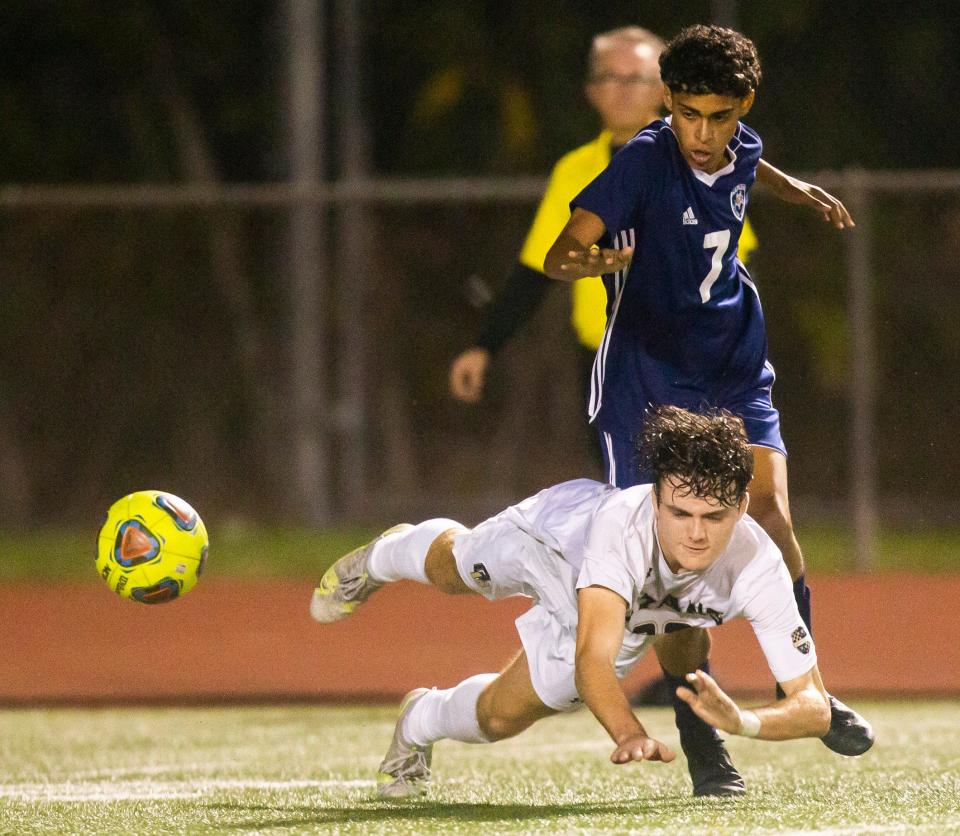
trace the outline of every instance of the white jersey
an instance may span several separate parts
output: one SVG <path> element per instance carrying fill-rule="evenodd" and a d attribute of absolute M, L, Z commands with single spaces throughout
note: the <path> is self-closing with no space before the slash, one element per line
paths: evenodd
<path fill-rule="evenodd" d="M 573 568 L 567 575 L 575 584 L 566 600 L 575 607 L 576 589 L 597 585 L 612 589 L 628 603 L 623 645 L 615 667 L 624 674 L 639 658 L 652 637 L 686 626 L 713 627 L 739 617 L 749 620 L 776 681 L 787 681 L 808 672 L 817 662 L 814 644 L 800 617 L 793 594 L 791 581 L 777 546 L 747 514 L 736 525 L 728 547 L 706 570 L 672 572 L 664 559 L 657 539 L 651 484 L 622 490 L 583 478 L 551 487 L 505 511 L 493 519 L 514 524 Z"/>

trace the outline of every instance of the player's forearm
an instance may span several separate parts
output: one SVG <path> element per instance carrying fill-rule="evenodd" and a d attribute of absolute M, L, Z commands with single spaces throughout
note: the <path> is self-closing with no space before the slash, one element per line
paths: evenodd
<path fill-rule="evenodd" d="M 518 262 L 509 275 L 505 283 L 489 305 L 485 313 L 480 334 L 474 344 L 489 351 L 493 357 L 535 313 L 543 302 L 549 289 L 556 286 L 542 274 Z"/>
<path fill-rule="evenodd" d="M 786 202 L 807 206 L 822 215 L 823 219 L 839 229 L 856 226 L 854 220 L 840 201 L 816 185 L 802 181 L 778 170 L 761 159 L 756 171 L 757 182 L 768 188 L 780 199 Z"/>
<path fill-rule="evenodd" d="M 756 737 L 766 740 L 787 740 L 808 737 L 821 737 L 829 731 L 830 723 L 830 708 L 826 696 L 813 685 L 809 685 L 772 704 L 752 710 L 760 721 L 760 730 Z"/>
<path fill-rule="evenodd" d="M 792 183 L 793 178 L 761 159 L 757 166 L 756 177 L 757 182 L 766 188 L 770 189 L 776 196 L 782 199 L 786 199 L 791 191 Z"/>
<path fill-rule="evenodd" d="M 803 189 L 809 185 L 795 178 L 776 168 L 762 159 L 757 168 L 757 182 L 774 193 L 781 201 L 798 204 L 807 202 L 804 193 Z"/>
<path fill-rule="evenodd" d="M 613 741 L 618 745 L 628 738 L 638 734 L 646 733 L 631 709 L 609 661 L 605 659 L 594 657 L 578 657 L 576 663 L 575 680 L 578 692 L 581 698 L 608 733 Z"/>

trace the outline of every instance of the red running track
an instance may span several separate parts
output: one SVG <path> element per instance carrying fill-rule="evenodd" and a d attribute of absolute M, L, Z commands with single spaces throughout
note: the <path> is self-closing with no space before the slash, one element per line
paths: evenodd
<path fill-rule="evenodd" d="M 29 705 L 65 703 L 236 702 L 267 700 L 356 701 L 393 700 L 419 684 L 447 687 L 474 673 L 498 670 L 520 646 L 512 621 L 528 604 L 523 598 L 493 604 L 477 597 L 447 597 L 430 588 L 406 582 L 385 588 L 346 622 L 323 626 L 311 621 L 307 609 L 313 584 L 288 581 L 230 581 L 207 578 L 188 596 L 172 603 L 150 607 L 117 598 L 104 585 L 86 584 L 56 586 L 0 585 L 0 705 Z M 813 578 L 814 630 L 824 681 L 833 693 L 888 696 L 960 694 L 960 575 L 899 575 L 853 576 L 824 575 Z M 734 622 L 714 630 L 712 666 L 722 685 L 735 694 L 770 694 L 771 677 L 748 625 Z M 658 666 L 651 655 L 635 671 L 637 681 L 654 676 Z"/>

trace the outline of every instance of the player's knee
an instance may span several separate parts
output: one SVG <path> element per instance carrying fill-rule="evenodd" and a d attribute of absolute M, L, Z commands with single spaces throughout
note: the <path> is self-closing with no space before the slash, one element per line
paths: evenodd
<path fill-rule="evenodd" d="M 707 630 L 694 627 L 688 627 L 660 638 L 654 646 L 661 665 L 669 675 L 680 676 L 698 669 L 709 656 L 711 645 L 711 638 Z"/>
<path fill-rule="evenodd" d="M 483 735 L 492 742 L 515 736 L 530 726 L 535 720 L 537 716 L 527 716 L 528 713 L 514 703 L 509 697 L 504 695 L 498 685 L 502 685 L 502 680 L 494 680 L 480 695 L 477 702 L 477 721 Z"/>
<path fill-rule="evenodd" d="M 457 534 L 462 533 L 463 529 L 448 529 L 437 536 L 432 542 L 428 550 L 425 563 L 425 572 L 430 583 L 439 589 L 449 594 L 462 594 L 470 591 L 460 576 L 453 550 L 454 539 Z"/>
<path fill-rule="evenodd" d="M 685 650 L 692 664 L 699 665 L 708 658 L 712 644 L 712 639 L 707 629 L 697 628 L 680 631 L 681 635 L 685 633 L 691 635 L 685 646 Z"/>
<path fill-rule="evenodd" d="M 483 711 L 478 703 L 478 724 L 484 736 L 492 742 L 501 740 L 515 736 L 528 727 L 531 723 L 518 716 L 493 710 L 488 705 L 487 710 Z"/>
<path fill-rule="evenodd" d="M 504 718 L 495 715 L 478 718 L 478 723 L 482 733 L 486 739 L 492 742 L 502 740 L 513 736 L 517 733 L 513 729 L 513 724 Z"/>

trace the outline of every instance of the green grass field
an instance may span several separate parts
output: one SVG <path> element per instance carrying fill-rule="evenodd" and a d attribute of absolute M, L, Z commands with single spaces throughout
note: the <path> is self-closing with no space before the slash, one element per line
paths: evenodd
<path fill-rule="evenodd" d="M 0 834 L 281 832 L 288 833 L 558 832 L 733 833 L 773 832 L 888 833 L 960 833 L 960 702 L 860 703 L 856 705 L 875 723 L 879 743 L 861 759 L 841 759 L 814 740 L 776 744 L 733 738 L 728 745 L 750 789 L 741 800 L 693 800 L 683 761 L 615 767 L 607 761 L 612 746 L 588 712 L 543 721 L 517 738 L 485 747 L 441 741 L 434 753 L 435 783 L 428 800 L 403 804 L 382 803 L 374 798 L 373 775 L 392 732 L 394 709 L 376 707 L 289 707 L 190 709 L 17 710 L 0 712 Z M 670 710 L 644 708 L 640 713 L 651 732 L 676 746 Z"/>
<path fill-rule="evenodd" d="M 234 524 L 222 527 L 210 526 L 211 552 L 209 573 L 229 577 L 311 577 L 338 557 L 378 533 L 380 529 L 343 527 L 322 531 L 295 529 L 270 529 Z M 96 531 L 70 530 L 15 534 L 0 532 L 0 582 L 24 580 L 97 580 L 92 566 Z M 960 572 L 960 529 L 920 529 L 915 531 L 885 530 L 880 539 L 875 570 L 887 572 Z M 852 536 L 847 530 L 827 526 L 807 526 L 797 532 L 811 571 L 851 571 L 855 566 Z"/>

